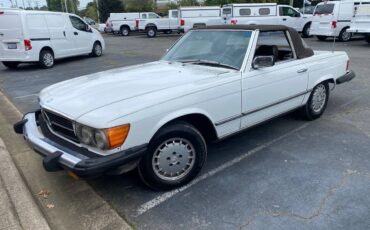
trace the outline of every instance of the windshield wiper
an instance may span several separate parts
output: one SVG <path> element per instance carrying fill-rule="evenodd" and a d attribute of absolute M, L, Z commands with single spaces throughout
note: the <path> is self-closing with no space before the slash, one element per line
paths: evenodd
<path fill-rule="evenodd" d="M 215 61 L 199 59 L 192 59 L 188 60 L 175 60 L 182 63 L 186 63 L 200 65 L 204 65 L 215 66 L 222 67 L 230 69 L 239 70 L 237 67 L 222 63 Z"/>

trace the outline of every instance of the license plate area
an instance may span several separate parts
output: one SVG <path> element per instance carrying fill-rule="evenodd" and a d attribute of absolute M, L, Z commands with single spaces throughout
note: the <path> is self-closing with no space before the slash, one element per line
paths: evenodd
<path fill-rule="evenodd" d="M 17 43 L 8 43 L 8 49 L 17 49 Z"/>

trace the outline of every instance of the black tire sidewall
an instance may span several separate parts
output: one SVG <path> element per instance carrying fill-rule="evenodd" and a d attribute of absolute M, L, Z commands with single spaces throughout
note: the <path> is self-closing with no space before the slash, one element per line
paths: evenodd
<path fill-rule="evenodd" d="M 306 25 L 305 25 L 302 31 L 302 36 L 303 38 L 307 38 L 310 37 L 310 36 L 307 31 L 310 27 L 312 25 L 308 24 Z"/>
<path fill-rule="evenodd" d="M 42 68 L 47 69 L 47 68 L 51 68 L 53 67 L 55 63 L 55 59 L 53 53 L 49 50 L 42 50 L 40 53 L 39 60 L 39 64 Z M 52 55 L 53 61 L 53 65 L 49 66 L 45 65 L 43 57 L 45 54 L 49 53 Z"/>
<path fill-rule="evenodd" d="M 130 31 L 129 30 L 127 27 L 122 27 L 120 33 L 121 31 L 121 35 L 124 36 L 128 36 Z M 127 34 L 124 34 L 124 31 L 127 31 Z"/>
<path fill-rule="evenodd" d="M 147 37 L 152 38 L 156 36 L 157 32 L 158 31 L 154 28 L 156 27 L 149 27 L 147 30 Z M 151 37 L 150 32 L 151 31 L 153 31 L 153 35 Z"/>
<path fill-rule="evenodd" d="M 175 123 L 164 128 L 157 134 L 155 136 L 149 145 L 146 155 L 142 159 L 138 167 L 140 176 L 145 184 L 151 188 L 155 190 L 166 190 L 175 188 L 185 184 L 192 180 L 201 170 L 206 160 L 207 156 L 207 151 L 205 141 L 199 132 L 199 131 L 189 124 L 184 122 L 179 123 Z M 165 141 L 175 137 L 183 138 L 191 142 L 195 150 L 195 161 L 193 167 L 189 173 L 184 177 L 176 181 L 166 181 L 158 177 L 154 172 L 152 164 L 152 158 L 155 151 L 158 147 L 161 144 Z"/>
<path fill-rule="evenodd" d="M 321 117 L 324 112 L 326 108 L 328 103 L 329 97 L 330 92 L 328 83 L 326 82 L 322 82 L 315 86 L 312 91 L 304 109 L 306 119 L 311 120 L 317 119 L 317 118 Z M 312 106 L 311 107 L 313 95 L 317 87 L 318 87 L 323 84 L 326 90 L 326 96 L 325 103 L 322 109 L 318 112 L 313 111 Z"/>
<path fill-rule="evenodd" d="M 350 34 L 350 38 L 348 40 L 344 40 L 343 38 L 343 34 L 345 33 L 348 28 L 344 28 L 344 30 L 343 28 L 339 35 L 339 40 L 342 42 L 347 42 L 351 40 L 352 36 L 352 35 L 353 34 L 349 33 Z"/>
<path fill-rule="evenodd" d="M 95 50 L 95 47 L 99 45 L 101 47 L 101 51 L 102 49 L 101 44 L 99 42 L 95 42 L 93 46 L 92 53 L 91 53 L 93 57 L 100 57 L 102 55 L 102 51 L 100 55 L 97 54 Z"/>

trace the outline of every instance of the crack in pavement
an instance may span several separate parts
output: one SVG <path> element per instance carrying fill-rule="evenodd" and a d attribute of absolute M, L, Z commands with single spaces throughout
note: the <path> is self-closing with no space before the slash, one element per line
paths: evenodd
<path fill-rule="evenodd" d="M 319 207 L 314 211 L 311 215 L 307 216 L 302 215 L 285 211 L 260 210 L 254 213 L 251 218 L 250 218 L 243 224 L 238 228 L 242 229 L 249 226 L 254 220 L 261 216 L 283 217 L 287 217 L 294 218 L 305 221 L 308 221 L 313 219 L 319 216 L 324 208 L 329 197 L 330 197 L 338 190 L 344 186 L 350 176 L 356 175 L 360 175 L 365 176 L 370 178 L 370 176 L 366 174 L 361 173 L 355 170 L 346 170 L 343 175 L 340 181 L 326 192 L 324 197 L 321 199 Z"/>

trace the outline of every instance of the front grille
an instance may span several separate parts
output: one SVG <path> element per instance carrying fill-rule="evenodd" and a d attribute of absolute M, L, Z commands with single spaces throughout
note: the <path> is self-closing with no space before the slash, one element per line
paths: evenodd
<path fill-rule="evenodd" d="M 44 110 L 42 110 L 43 117 L 45 120 L 48 126 L 56 133 L 62 136 L 75 142 L 79 142 L 77 137 L 75 134 L 72 121 L 66 118 L 51 112 Z"/>

